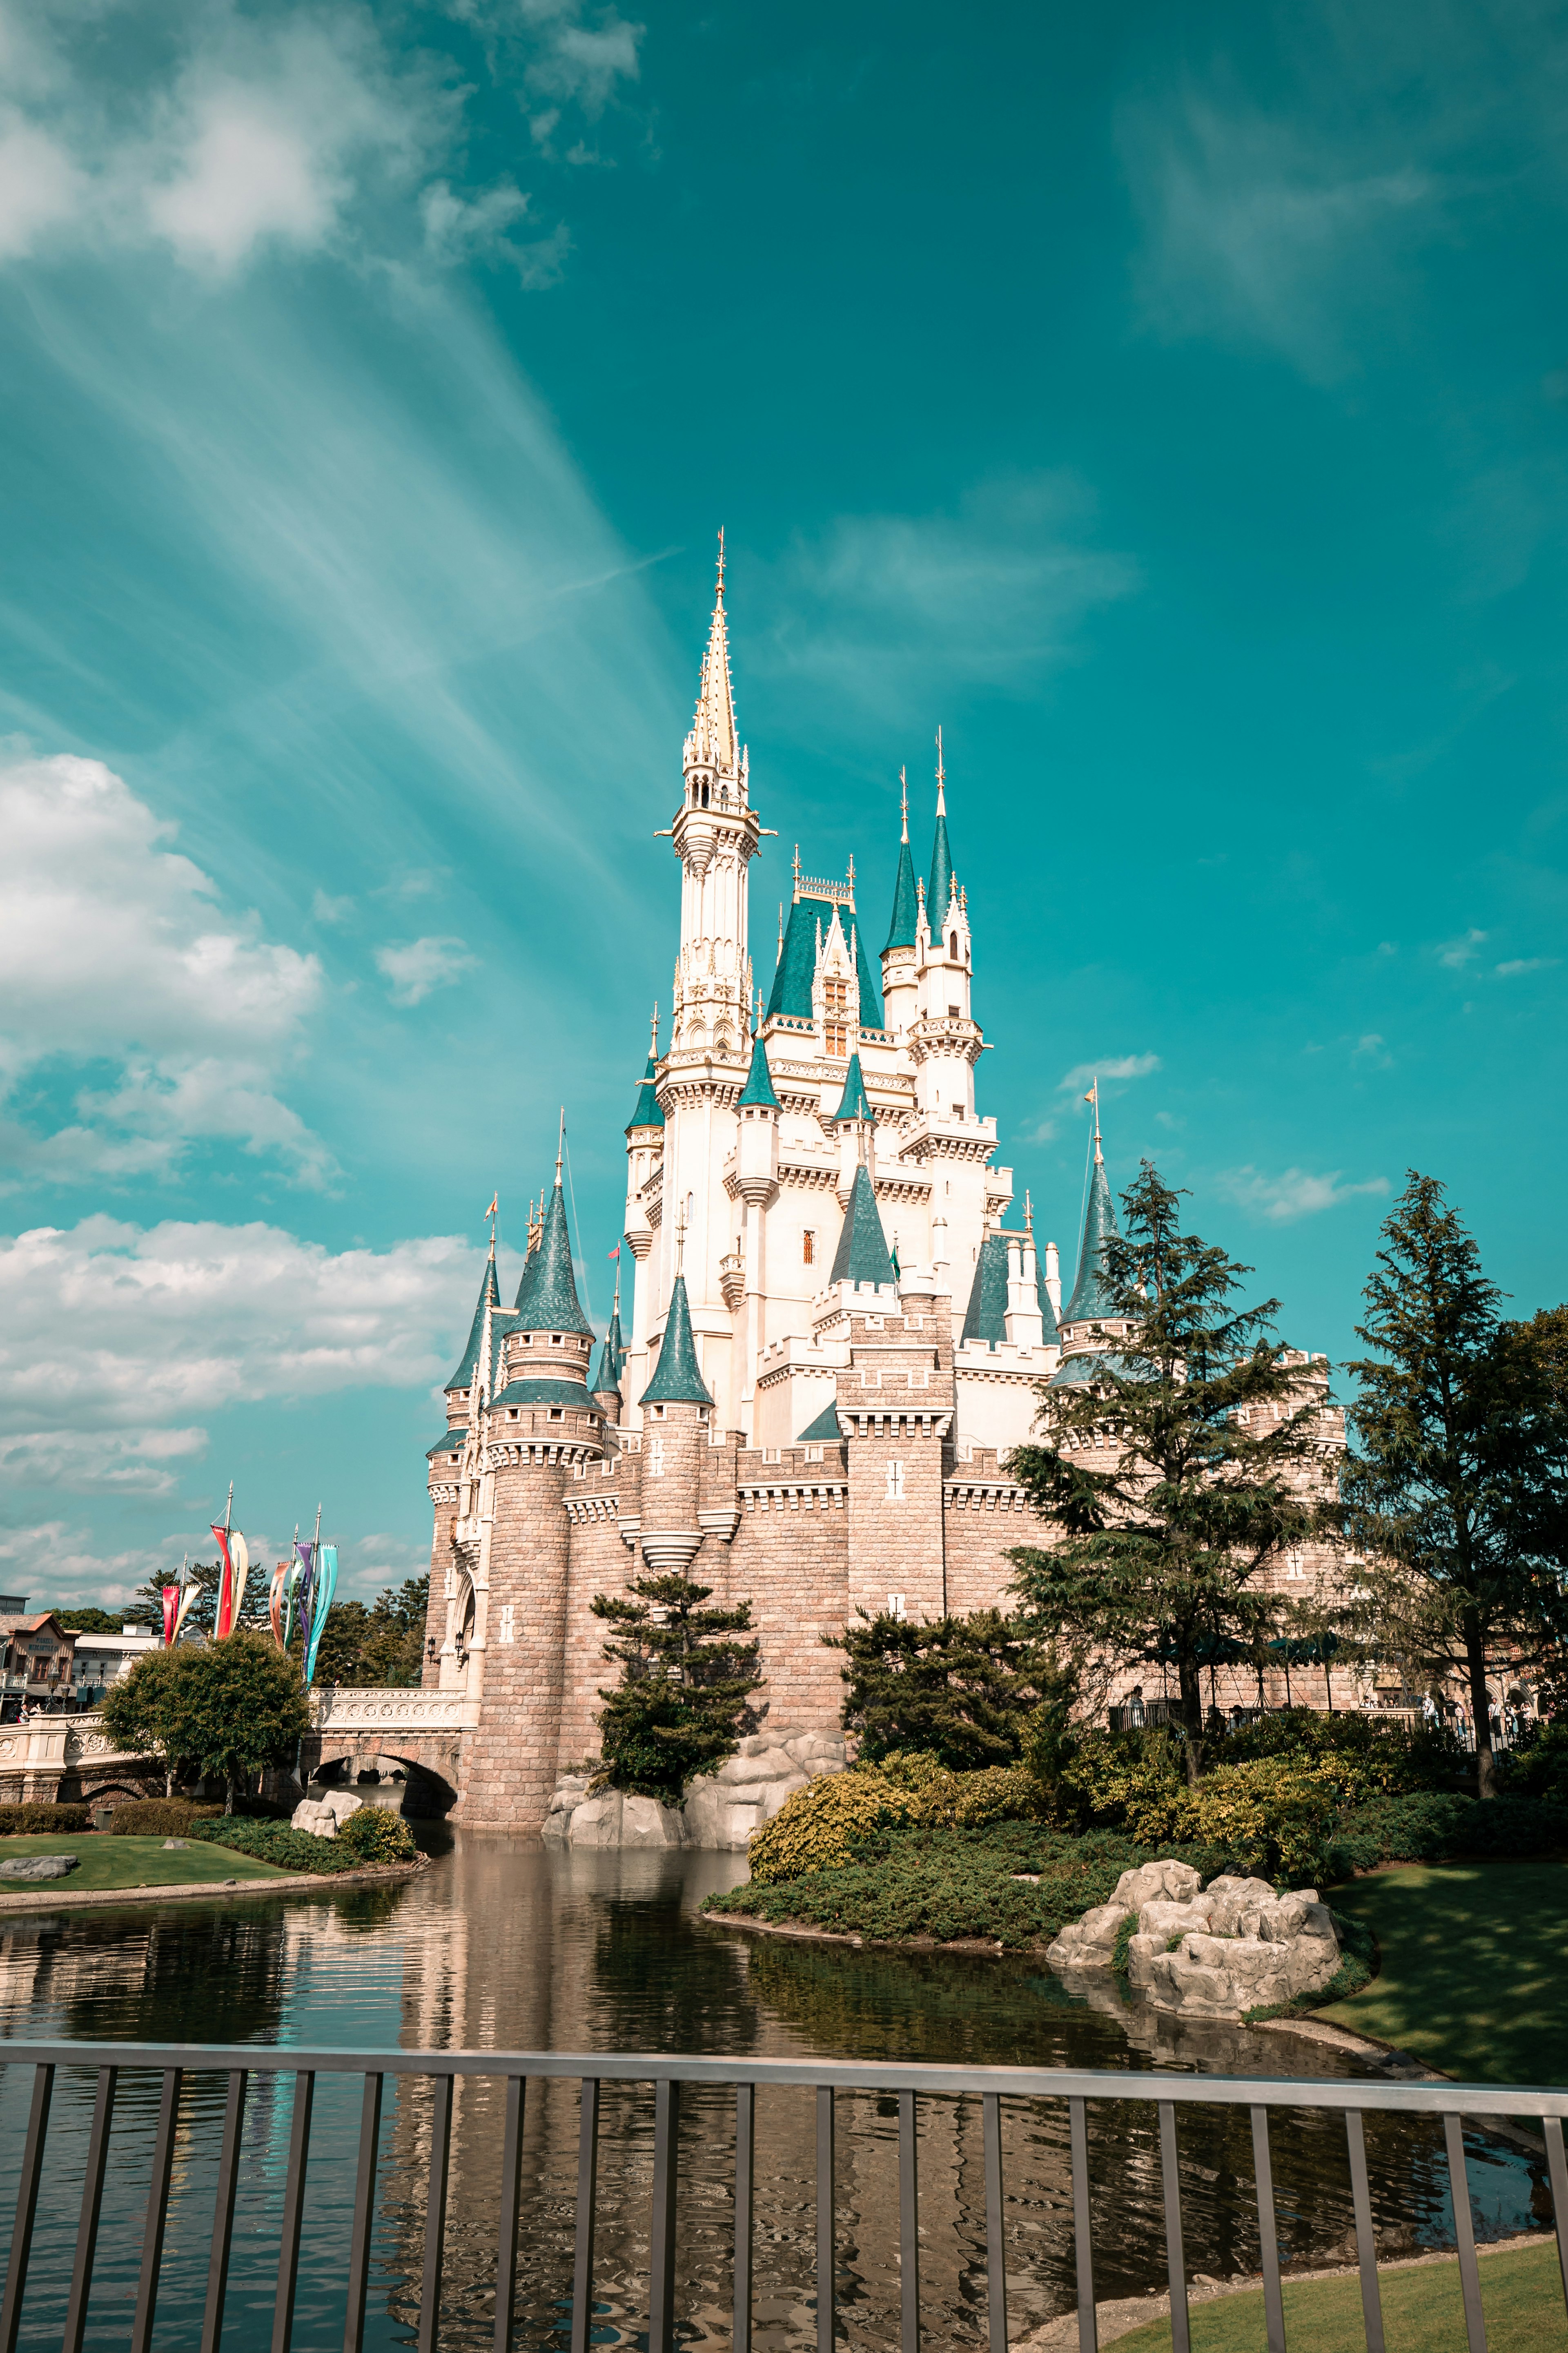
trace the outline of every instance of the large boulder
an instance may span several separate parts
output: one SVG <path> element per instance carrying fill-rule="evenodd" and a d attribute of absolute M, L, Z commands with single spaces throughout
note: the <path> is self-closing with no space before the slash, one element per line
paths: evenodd
<path fill-rule="evenodd" d="M 335 1839 L 342 1822 L 361 1808 L 363 1801 L 350 1789 L 333 1787 L 325 1790 L 319 1800 L 307 1798 L 297 1806 L 290 1819 L 290 1828 L 329 1839 Z"/>
<path fill-rule="evenodd" d="M 621 1798 L 615 1792 L 590 1793 L 589 1772 L 563 1773 L 559 1778 L 541 1832 L 545 1841 L 573 1847 L 683 1847 L 744 1853 L 752 1836 L 776 1815 L 790 1796 L 821 1775 L 845 1769 L 847 1746 L 839 1735 L 785 1724 L 741 1739 L 736 1754 L 690 1785 L 682 1809 L 664 1808 L 652 1799 Z"/>
<path fill-rule="evenodd" d="M 1172 1858 L 1124 1873 L 1111 1903 L 1092 1909 L 1062 1931 L 1047 1956 L 1058 1969 L 1109 1968 L 1121 1927 L 1136 1913 L 1136 1927 L 1128 1946 L 1128 1974 L 1155 2008 L 1193 2019 L 1233 2020 L 1256 2008 L 1279 2005 L 1321 1989 L 1340 1968 L 1340 1943 L 1332 1916 L 1313 1888 L 1279 1895 L 1266 1882 L 1226 1873 L 1202 1889 L 1197 1873 Z"/>
<path fill-rule="evenodd" d="M 46 1882 L 63 1878 L 78 1867 L 79 1858 L 73 1854 L 59 1853 L 36 1855 L 0 1862 L 0 1877 L 17 1882 Z"/>

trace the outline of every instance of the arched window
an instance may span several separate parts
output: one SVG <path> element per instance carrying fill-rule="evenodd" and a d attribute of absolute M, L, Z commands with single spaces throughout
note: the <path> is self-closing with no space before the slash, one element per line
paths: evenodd
<path fill-rule="evenodd" d="M 705 781 L 701 787 L 701 806 L 706 809 L 710 804 L 710 786 Z"/>
<path fill-rule="evenodd" d="M 954 932 L 950 940 L 950 954 L 952 960 L 957 961 L 960 954 L 958 934 Z"/>

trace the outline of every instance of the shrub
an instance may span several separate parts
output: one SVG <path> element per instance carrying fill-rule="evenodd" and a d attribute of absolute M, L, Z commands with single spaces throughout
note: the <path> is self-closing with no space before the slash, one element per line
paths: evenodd
<path fill-rule="evenodd" d="M 124 1803 L 115 1808 L 111 1823 L 112 1834 L 166 1837 L 188 1837 L 195 1822 L 221 1816 L 221 1806 L 173 1799 L 150 1799 Z"/>
<path fill-rule="evenodd" d="M 1528 1747 L 1510 1752 L 1505 1761 L 1507 1793 L 1568 1799 L 1568 1723 L 1553 1721 L 1543 1725 Z"/>
<path fill-rule="evenodd" d="M 883 1758 L 876 1769 L 895 1786 L 913 1796 L 919 1802 L 918 1819 L 933 1824 L 980 1827 L 995 1821 L 1040 1820 L 1045 1810 L 1042 1791 L 1034 1776 L 1024 1766 L 999 1766 L 962 1772 L 950 1770 L 927 1752 L 894 1752 Z"/>
<path fill-rule="evenodd" d="M 1400 1719 L 1383 1719 L 1357 1710 L 1328 1712 L 1294 1708 L 1272 1712 L 1227 1736 L 1215 1761 L 1231 1764 L 1285 1755 L 1302 1762 L 1341 1763 L 1358 1791 L 1391 1793 L 1447 1788 L 1474 1777 L 1468 1759 L 1447 1735 L 1424 1725 L 1409 1727 Z"/>
<path fill-rule="evenodd" d="M 790 1796 L 776 1816 L 752 1837 L 748 1852 L 753 1885 L 790 1883 L 810 1873 L 849 1863 L 856 1839 L 885 1824 L 920 1819 L 920 1799 L 875 1769 L 860 1768 L 851 1771 L 821 1775 Z"/>
<path fill-rule="evenodd" d="M 1479 1855 L 1497 1858 L 1562 1851 L 1568 1847 L 1568 1805 L 1557 1800 L 1505 1794 L 1484 1802 L 1458 1793 L 1422 1792 L 1376 1799 L 1346 1811 L 1327 1845 L 1326 1875 L 1341 1879 L 1382 1862 L 1438 1861 Z"/>
<path fill-rule="evenodd" d="M 90 1827 L 90 1808 L 85 1804 L 64 1804 L 39 1801 L 0 1806 L 0 1835 L 31 1835 L 83 1832 Z"/>
<path fill-rule="evenodd" d="M 295 1831 L 283 1823 L 238 1816 L 223 1816 L 193 1823 L 191 1836 L 264 1861 L 293 1872 L 335 1873 L 361 1867 L 361 1859 L 337 1841 L 328 1841 L 304 1831 Z"/>
<path fill-rule="evenodd" d="M 361 1864 L 403 1862 L 412 1860 L 417 1851 L 410 1830 L 398 1814 L 384 1809 L 363 1806 L 341 1824 L 336 1843 L 353 1854 Z"/>
<path fill-rule="evenodd" d="M 895 1753 L 921 1752 L 954 1772 L 1016 1763 L 1026 1748 L 1031 1721 L 1042 1706 L 1059 1702 L 1063 1714 L 1072 1694 L 1072 1678 L 1032 1629 L 991 1609 L 967 1616 L 922 1620 L 863 1614 L 840 1635 L 824 1636 L 825 1643 L 845 1652 L 843 1725 L 858 1736 L 861 1757 L 877 1763 Z"/>

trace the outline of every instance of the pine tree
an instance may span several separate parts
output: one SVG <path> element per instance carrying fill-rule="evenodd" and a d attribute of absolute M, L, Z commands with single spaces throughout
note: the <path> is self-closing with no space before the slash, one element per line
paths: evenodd
<path fill-rule="evenodd" d="M 1463 1675 L 1476 1733 L 1479 1794 L 1495 1794 L 1487 1678 L 1489 1657 L 1513 1667 L 1541 1661 L 1568 1639 L 1568 1603 L 1562 1580 L 1568 1563 L 1568 1398 L 1563 1387 L 1561 1310 L 1516 1324 L 1500 1319 L 1500 1291 L 1484 1274 L 1477 1245 L 1437 1180 L 1410 1171 L 1405 1193 L 1385 1222 L 1358 1335 L 1376 1354 L 1347 1366 L 1359 1382 L 1342 1482 L 1345 1534 L 1366 1560 L 1357 1568 L 1375 1642 L 1421 1676 Z"/>
<path fill-rule="evenodd" d="M 1318 1398 L 1306 1396 L 1271 1328 L 1279 1303 L 1234 1304 L 1247 1268 L 1180 1227 L 1178 1195 L 1147 1160 L 1122 1197 L 1126 1229 L 1101 1244 L 1105 1321 L 1124 1327 L 1113 1352 L 1095 1358 L 1093 1382 L 1045 1390 L 1037 1424 L 1041 1439 L 1013 1452 L 1009 1470 L 1060 1539 L 1049 1549 L 1022 1546 L 1009 1552 L 1025 1615 L 1068 1652 L 1167 1663 L 1177 1680 L 1188 1780 L 1198 1780 L 1204 1767 L 1202 1670 L 1219 1662 L 1268 1664 L 1267 1645 L 1280 1619 L 1280 1602 L 1265 1579 L 1285 1548 L 1305 1543 L 1331 1524 L 1331 1509 L 1316 1492 L 1323 1442 Z"/>
<path fill-rule="evenodd" d="M 846 1653 L 843 1725 L 858 1736 L 859 1755 L 871 1762 L 901 1749 L 928 1753 L 952 1770 L 963 1771 L 1016 1762 L 1024 1753 L 1036 1711 L 1055 1700 L 1065 1678 L 1050 1648 L 1033 1627 L 992 1609 L 923 1623 L 879 1613 L 823 1640 Z"/>
<path fill-rule="evenodd" d="M 734 1754 L 752 1720 L 747 1702 L 765 1680 L 758 1672 L 759 1641 L 751 1634 L 751 1602 L 725 1609 L 702 1608 L 713 1590 L 676 1574 L 634 1579 L 629 1589 L 633 1599 L 595 1595 L 590 1607 L 616 1630 L 603 1654 L 623 1665 L 623 1680 L 614 1690 L 601 1690 L 602 1765 L 595 1784 L 679 1805 L 692 1778 Z"/>

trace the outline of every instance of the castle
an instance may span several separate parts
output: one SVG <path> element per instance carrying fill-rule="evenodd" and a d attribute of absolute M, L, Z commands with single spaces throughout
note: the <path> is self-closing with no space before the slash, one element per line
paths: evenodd
<path fill-rule="evenodd" d="M 854 862 L 842 883 L 795 872 L 765 1010 L 754 987 L 748 921 L 749 869 L 763 833 L 735 722 L 722 562 L 670 841 L 681 868 L 679 935 L 668 1049 L 655 1037 L 626 1131 L 626 1241 L 636 1265 L 628 1330 L 616 1312 L 598 1347 L 575 1291 L 558 1165 L 513 1306 L 502 1306 L 491 1248 L 463 1356 L 446 1388 L 449 1428 L 427 1453 L 435 1523 L 426 1684 L 472 1702 L 455 1820 L 478 1827 L 541 1828 L 561 1776 L 595 1752 L 603 1632 L 590 1602 L 642 1574 L 679 1570 L 754 1610 L 770 1724 L 797 1734 L 837 1734 L 840 1659 L 820 1639 L 861 1610 L 929 1619 L 1001 1603 L 1012 1577 L 1005 1551 L 1035 1533 L 1003 1459 L 1031 1432 L 1040 1383 L 1082 1380 L 1118 1335 L 1100 1290 L 1100 1244 L 1115 1218 L 1098 1134 L 1074 1287 L 1064 1306 L 1055 1245 L 1037 1249 L 1030 1212 L 1008 1229 L 1012 1172 L 995 1166 L 996 1124 L 976 1110 L 974 1074 L 985 1044 L 973 1000 L 974 943 L 950 845 L 941 753 L 930 872 L 916 875 L 906 808 L 885 944 L 872 947 L 857 903 Z"/>

